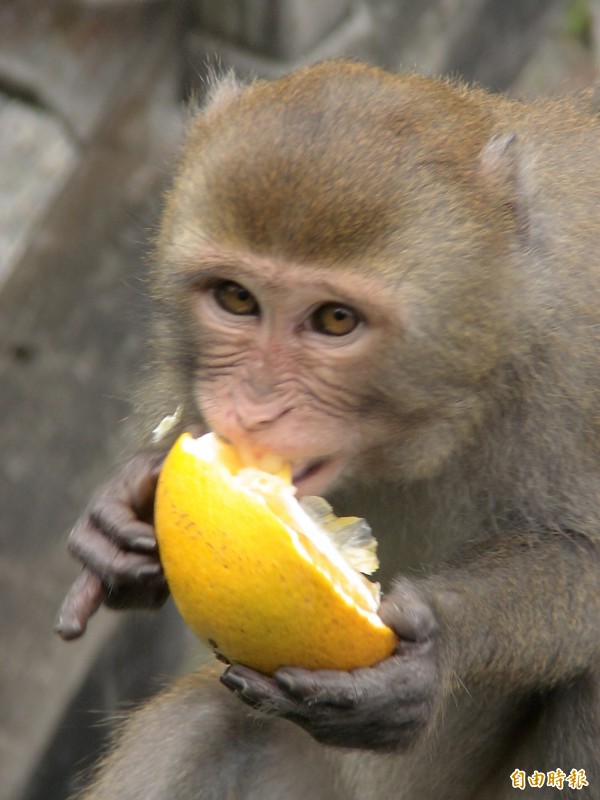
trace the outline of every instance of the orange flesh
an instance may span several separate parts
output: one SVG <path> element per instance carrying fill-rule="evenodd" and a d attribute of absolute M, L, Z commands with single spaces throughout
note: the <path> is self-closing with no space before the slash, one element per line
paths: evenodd
<path fill-rule="evenodd" d="M 239 662 L 269 674 L 282 665 L 293 665 L 313 669 L 350 669 L 370 665 L 392 654 L 398 639 L 376 614 L 380 602 L 372 585 L 346 562 L 335 546 L 295 500 L 289 468 L 281 464 L 276 475 L 246 467 L 234 449 L 211 434 L 196 440 L 185 434 L 175 444 L 164 465 L 157 490 L 155 521 L 162 563 L 177 607 L 194 632 L 227 660 Z"/>

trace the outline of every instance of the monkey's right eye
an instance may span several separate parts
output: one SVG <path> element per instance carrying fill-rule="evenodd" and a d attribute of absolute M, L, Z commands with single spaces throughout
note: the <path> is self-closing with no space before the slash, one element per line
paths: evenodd
<path fill-rule="evenodd" d="M 252 294 L 243 286 L 233 281 L 221 281 L 214 287 L 213 291 L 216 301 L 221 308 L 231 314 L 243 316 L 258 315 L 260 309 L 258 303 Z"/>

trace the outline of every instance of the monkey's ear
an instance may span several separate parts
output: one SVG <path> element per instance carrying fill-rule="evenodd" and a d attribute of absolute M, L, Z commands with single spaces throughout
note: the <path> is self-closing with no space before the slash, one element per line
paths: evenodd
<path fill-rule="evenodd" d="M 188 122 L 192 121 L 198 115 L 214 109 L 218 110 L 236 99 L 243 90 L 244 85 L 237 77 L 233 69 L 229 69 L 225 72 L 219 71 L 217 67 L 209 66 L 202 82 L 204 86 L 200 92 L 193 90 L 188 100 Z"/>
<path fill-rule="evenodd" d="M 510 132 L 505 134 L 498 134 L 491 137 L 484 146 L 479 157 L 479 171 L 485 178 L 500 183 L 511 183 L 516 179 L 517 161 L 517 151 L 516 144 L 517 136 L 515 132 Z"/>
<path fill-rule="evenodd" d="M 244 88 L 244 84 L 239 79 L 231 68 L 226 73 L 218 75 L 214 72 L 209 73 L 207 80 L 207 87 L 203 105 L 203 109 L 208 111 L 219 108 L 230 103 L 237 98 Z"/>
<path fill-rule="evenodd" d="M 527 219 L 528 215 L 526 199 L 523 195 L 523 182 L 520 175 L 522 164 L 518 138 L 515 131 L 494 135 L 486 142 L 479 155 L 477 167 L 478 177 L 483 183 L 486 189 L 506 215 L 513 220 L 518 236 L 522 239 L 527 237 L 528 225 Z"/>

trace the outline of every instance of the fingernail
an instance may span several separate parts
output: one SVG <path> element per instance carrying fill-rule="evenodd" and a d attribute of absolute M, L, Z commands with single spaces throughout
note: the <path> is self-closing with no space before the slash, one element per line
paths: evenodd
<path fill-rule="evenodd" d="M 139 537 L 134 540 L 131 547 L 135 550 L 146 552 L 155 552 L 157 548 L 156 540 L 150 537 Z"/>
<path fill-rule="evenodd" d="M 246 681 L 239 676 L 226 671 L 220 677 L 221 682 L 230 690 L 242 693 L 246 690 L 247 686 Z"/>
<path fill-rule="evenodd" d="M 137 576 L 142 578 L 153 577 L 158 575 L 162 572 L 162 568 L 160 564 L 156 563 L 157 564 L 148 564 L 140 566 L 137 571 Z"/>
<path fill-rule="evenodd" d="M 63 640 L 67 641 L 78 638 L 81 636 L 85 629 L 85 627 L 80 622 L 73 620 L 69 622 L 65 622 L 61 616 L 58 616 L 55 620 L 53 626 L 53 632 L 59 635 Z"/>

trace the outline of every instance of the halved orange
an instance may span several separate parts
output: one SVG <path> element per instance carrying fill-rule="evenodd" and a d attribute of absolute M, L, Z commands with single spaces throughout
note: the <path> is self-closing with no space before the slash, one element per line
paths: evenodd
<path fill-rule="evenodd" d="M 170 450 L 161 472 L 156 495 L 155 522 L 161 562 L 177 607 L 192 630 L 226 661 L 242 663 L 269 675 L 282 665 L 345 670 L 369 666 L 393 653 L 398 637 L 378 618 L 379 589 L 352 566 L 334 541 L 365 537 L 366 525 L 362 520 L 335 518 L 326 502 L 318 498 L 297 502 L 289 468 L 284 466 L 272 473 L 245 465 L 235 449 L 211 433 L 196 439 L 184 433 Z M 372 545 L 345 543 L 345 549 L 370 559 L 369 572 L 376 564 Z"/>

